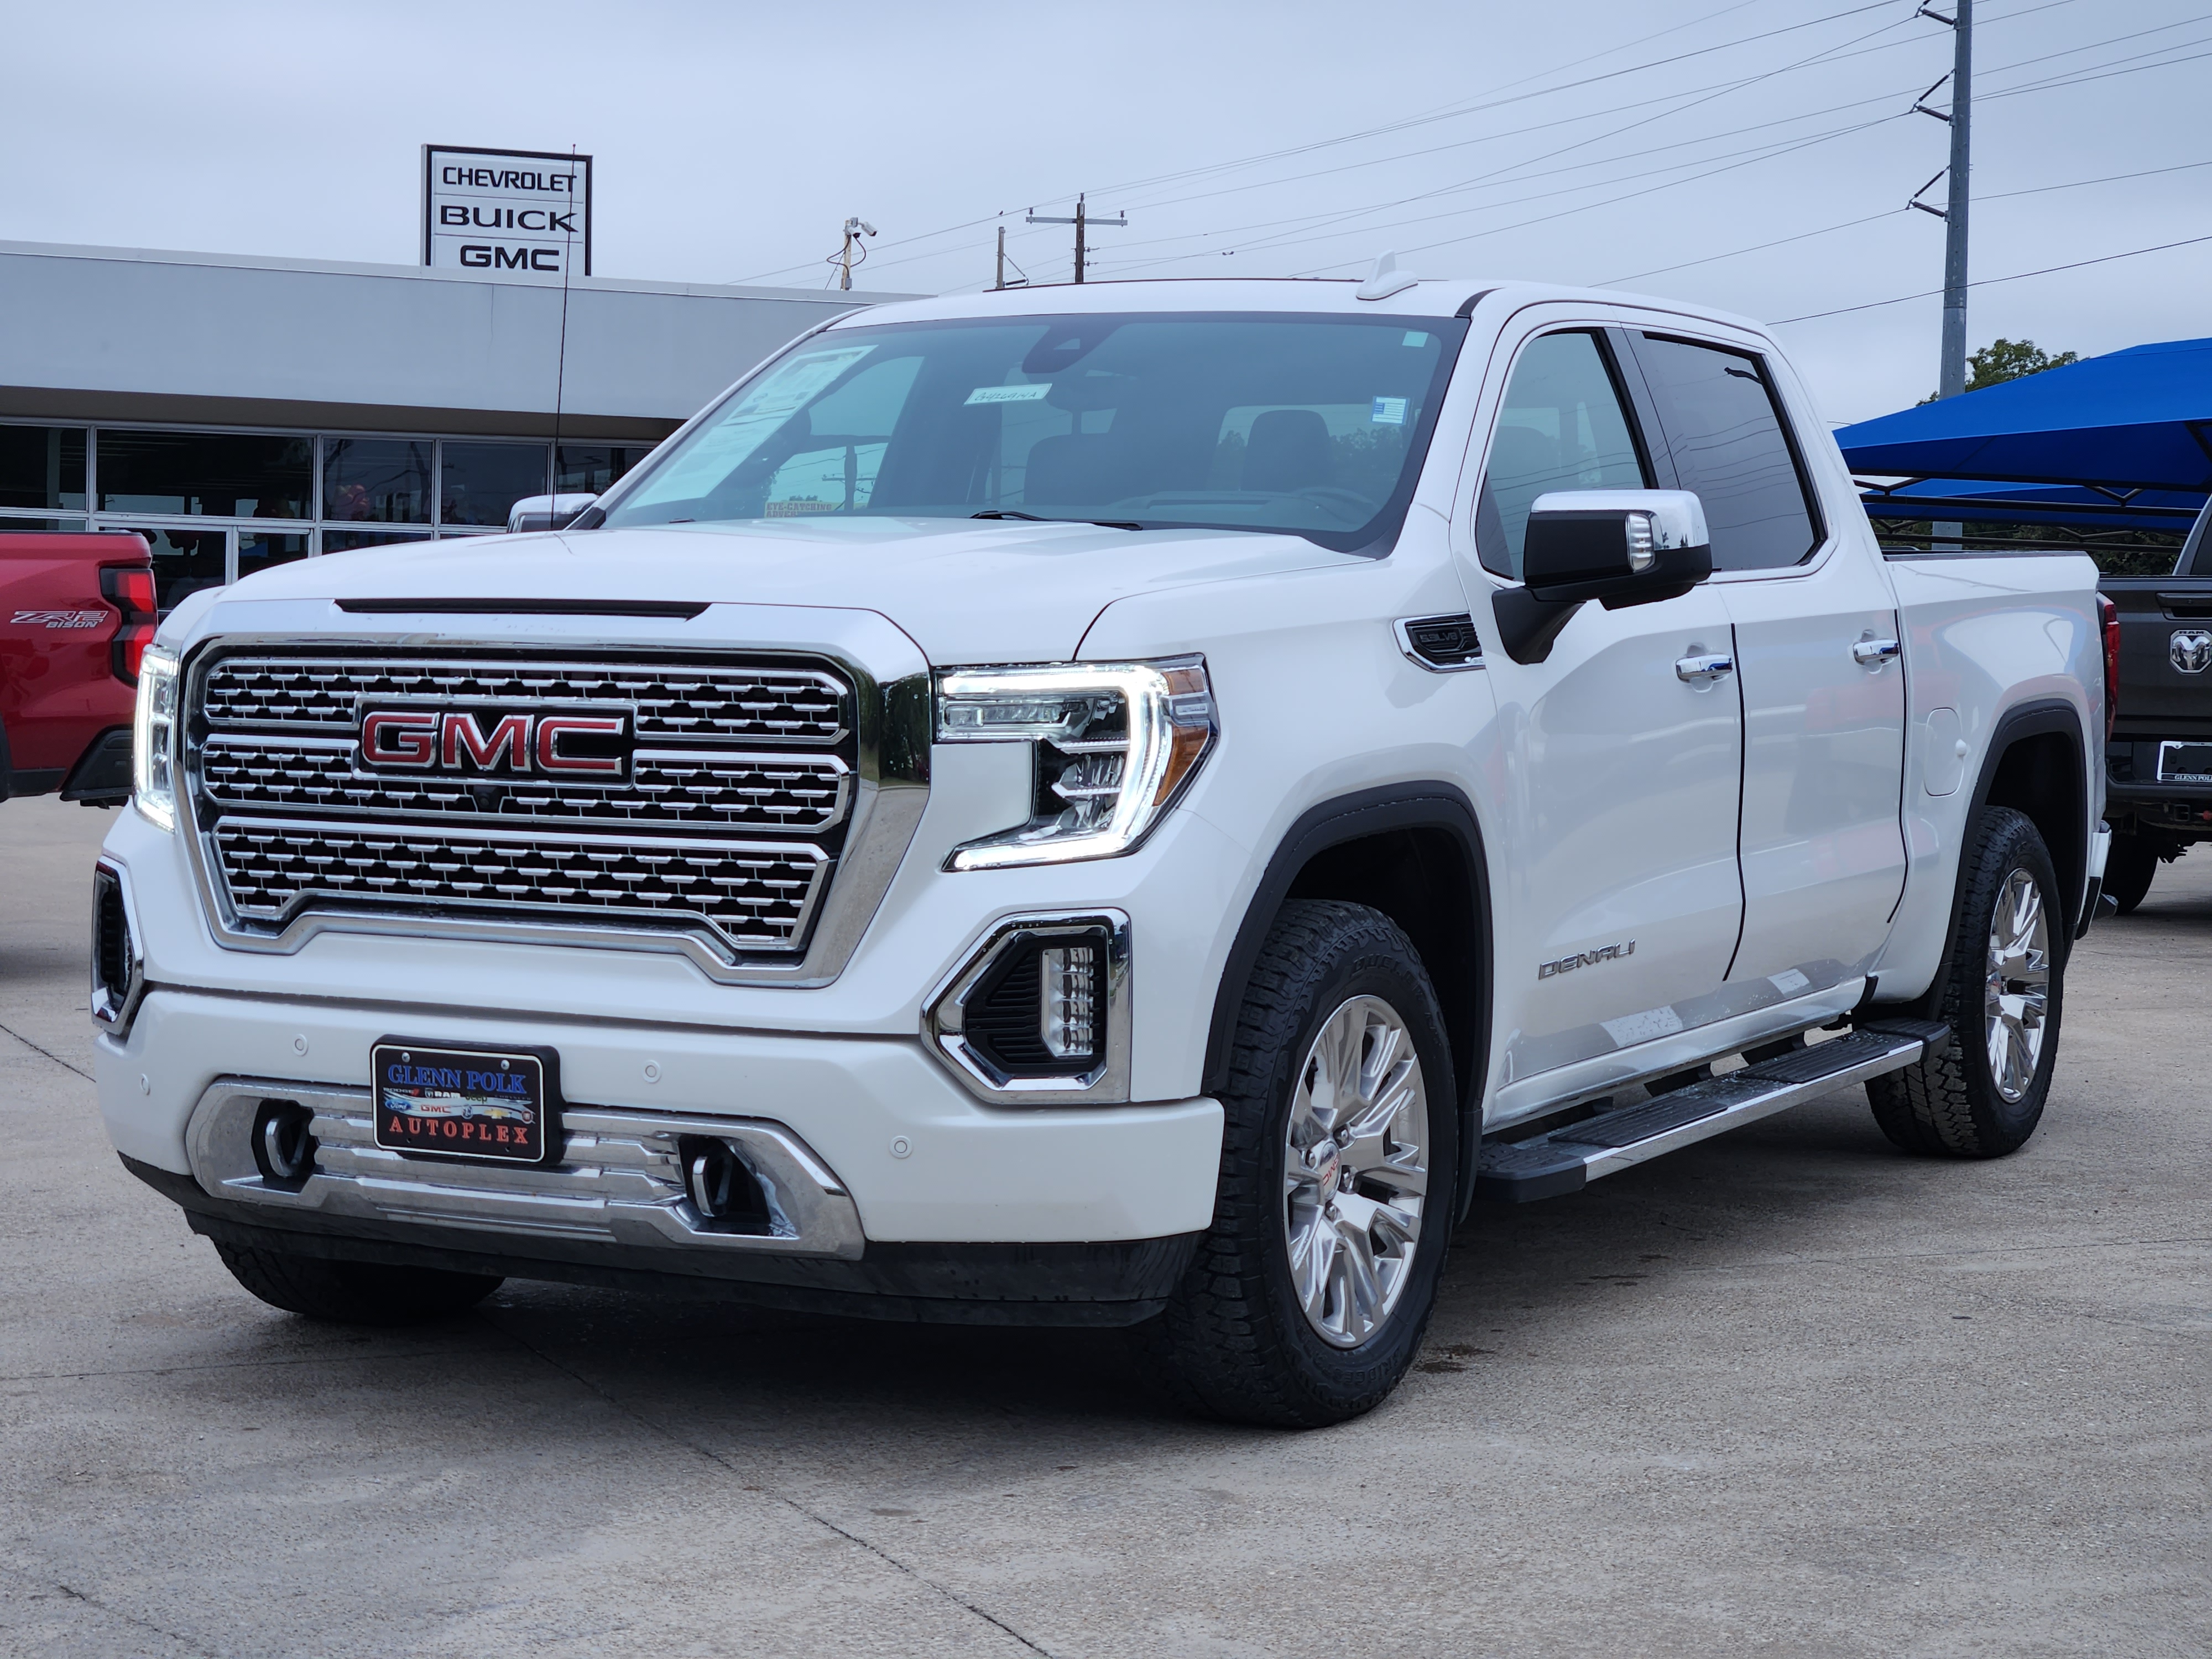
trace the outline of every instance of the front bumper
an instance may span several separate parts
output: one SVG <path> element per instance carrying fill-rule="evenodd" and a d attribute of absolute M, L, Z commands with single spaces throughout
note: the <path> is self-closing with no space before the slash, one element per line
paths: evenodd
<path fill-rule="evenodd" d="M 1135 1241 L 1054 1243 L 877 1243 L 854 1260 L 753 1255 L 655 1254 L 574 1238 L 532 1237 L 441 1226 L 333 1228 L 299 1216 L 267 1216 L 251 1205 L 211 1198 L 193 1179 L 124 1157 L 125 1167 L 183 1207 L 191 1230 L 222 1244 L 335 1260 L 588 1285 L 625 1291 L 727 1298 L 784 1310 L 917 1322 L 1070 1327 L 1115 1327 L 1138 1323 L 1159 1313 L 1190 1262 L 1201 1234 Z"/>
<path fill-rule="evenodd" d="M 511 1220 L 397 1201 L 386 1208 L 422 1210 L 418 1217 L 366 1216 L 226 1185 L 252 1160 L 251 1147 L 191 1141 L 196 1115 L 218 1082 L 234 1079 L 261 1097 L 368 1097 L 370 1045 L 391 1035 L 448 1048 L 555 1048 L 568 1114 L 581 1123 L 595 1113 L 682 1134 L 718 1123 L 739 1136 L 749 1124 L 788 1132 L 849 1206 L 863 1252 L 888 1243 L 1059 1244 L 1155 1240 L 1200 1231 L 1212 1222 L 1223 1114 L 1212 1099 L 1085 1109 L 991 1108 L 979 1103 L 922 1050 L 919 1037 L 775 1034 L 270 999 L 179 991 L 157 986 L 147 992 L 126 1038 L 97 1038 L 99 1094 L 106 1125 L 117 1150 L 136 1164 L 189 1178 L 196 1190 L 276 1225 L 301 1227 L 304 1210 L 324 1210 L 317 1228 L 381 1237 L 381 1228 L 457 1230 L 539 1249 L 553 1235 L 518 1209 Z M 659 1243 L 633 1230 L 594 1245 L 615 1256 L 751 1258 L 772 1252 L 665 1236 Z M 404 1169 L 451 1170 L 423 1162 Z"/>

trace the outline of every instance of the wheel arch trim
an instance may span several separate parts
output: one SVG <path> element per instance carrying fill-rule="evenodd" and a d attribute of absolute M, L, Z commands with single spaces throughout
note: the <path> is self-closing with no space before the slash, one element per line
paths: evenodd
<path fill-rule="evenodd" d="M 2089 840 L 2094 828 L 2087 821 L 2091 781 L 2087 768 L 2089 753 L 2080 709 L 2066 698 L 2050 697 L 2028 700 L 2008 708 L 1994 721 L 1960 823 L 1958 849 L 1952 865 L 1948 918 L 1936 972 L 1928 988 L 1903 1006 L 1916 1011 L 1933 1008 L 1942 994 L 1946 968 L 1957 945 L 1967 837 L 1989 801 L 2007 756 L 2023 741 L 2052 735 L 2062 739 L 2075 765 L 2072 846 L 2046 844 L 2060 880 L 2066 914 L 2057 934 L 2070 946 L 2086 899 Z"/>
<path fill-rule="evenodd" d="M 1474 810 L 1465 792 L 1448 782 L 1424 781 L 1370 788 L 1328 799 L 1305 810 L 1279 838 L 1247 904 L 1221 972 L 1208 1030 L 1201 1086 L 1204 1092 L 1217 1095 L 1225 1085 L 1236 1019 L 1267 933 L 1302 872 L 1321 854 L 1351 843 L 1399 831 L 1442 832 L 1460 853 L 1473 913 L 1473 992 L 1468 1075 L 1456 1079 L 1461 1130 L 1455 1219 L 1463 1217 L 1472 1199 L 1474 1165 L 1480 1139 L 1480 1110 L 1488 1071 L 1493 984 L 1492 905 L 1485 843 Z M 1445 1009 L 1447 1028 L 1452 1022 L 1452 1010 Z"/>

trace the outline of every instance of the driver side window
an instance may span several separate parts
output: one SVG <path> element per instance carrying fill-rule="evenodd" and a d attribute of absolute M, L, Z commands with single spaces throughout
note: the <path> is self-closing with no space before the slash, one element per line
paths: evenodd
<path fill-rule="evenodd" d="M 1509 580 L 1520 580 L 1528 517 L 1536 498 L 1550 491 L 1589 489 L 1643 489 L 1650 483 L 1626 409 L 1597 336 L 1586 331 L 1544 335 L 1525 344 L 1514 367 L 1491 447 L 1476 510 L 1475 537 L 1479 558 L 1486 568 Z"/>

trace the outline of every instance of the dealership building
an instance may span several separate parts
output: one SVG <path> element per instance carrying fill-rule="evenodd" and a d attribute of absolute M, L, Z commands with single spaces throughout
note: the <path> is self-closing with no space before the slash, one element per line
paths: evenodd
<path fill-rule="evenodd" d="M 161 605 L 276 562 L 376 544 L 495 532 L 524 495 L 603 489 L 745 370 L 800 333 L 848 309 L 893 295 L 648 282 L 577 275 L 562 281 L 464 270 L 0 242 L 0 530 L 131 530 L 154 549 Z"/>

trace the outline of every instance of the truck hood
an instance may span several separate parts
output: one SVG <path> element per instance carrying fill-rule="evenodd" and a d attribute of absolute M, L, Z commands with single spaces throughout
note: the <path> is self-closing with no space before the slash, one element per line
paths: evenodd
<path fill-rule="evenodd" d="M 1088 627 L 1113 600 L 1138 592 L 1359 562 L 1293 536 L 1219 531 L 1119 531 L 1085 525 L 933 520 L 848 519 L 682 526 L 441 540 L 358 550 L 269 569 L 226 591 L 224 600 L 560 599 L 767 605 L 874 611 L 905 631 L 936 665 L 1072 657 Z M 216 604 L 206 626 L 222 629 L 223 605 Z"/>

